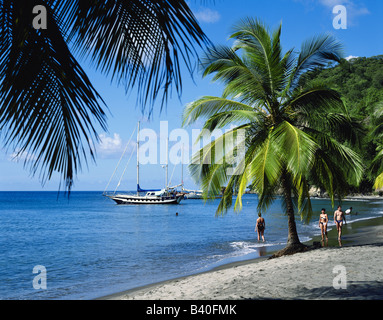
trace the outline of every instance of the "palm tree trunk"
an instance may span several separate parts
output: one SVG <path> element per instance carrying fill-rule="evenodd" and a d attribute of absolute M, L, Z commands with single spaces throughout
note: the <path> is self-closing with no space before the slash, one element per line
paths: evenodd
<path fill-rule="evenodd" d="M 281 175 L 282 188 L 283 196 L 285 201 L 286 207 L 286 212 L 288 220 L 288 227 L 289 233 L 287 239 L 287 246 L 295 245 L 296 244 L 300 244 L 297 228 L 295 221 L 294 209 L 293 200 L 291 196 L 291 184 L 288 176 L 286 172 L 283 172 L 282 177 Z"/>
<path fill-rule="evenodd" d="M 284 196 L 287 212 L 286 212 L 288 219 L 288 235 L 287 246 L 295 245 L 296 244 L 300 244 L 300 242 L 298 234 L 296 227 L 295 217 L 293 204 L 291 194 L 291 188 L 288 181 L 286 182 L 286 176 L 282 177 L 282 183 L 284 184 L 283 191 L 283 198 Z"/>
<path fill-rule="evenodd" d="M 287 173 L 283 172 L 281 176 L 282 190 L 283 196 L 285 201 L 288 219 L 288 238 L 286 247 L 273 255 L 272 257 L 279 257 L 279 256 L 291 254 L 303 251 L 308 248 L 300 242 L 298 234 L 296 227 L 294 211 L 293 203 L 291 193 L 292 189 L 290 181 Z"/>

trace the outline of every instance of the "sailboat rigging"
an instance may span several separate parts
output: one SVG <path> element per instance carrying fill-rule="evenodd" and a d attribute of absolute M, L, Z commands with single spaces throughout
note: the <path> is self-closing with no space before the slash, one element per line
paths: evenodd
<path fill-rule="evenodd" d="M 175 187 L 168 187 L 168 155 L 167 153 L 165 169 L 166 167 L 166 177 L 165 188 L 161 189 L 141 189 L 139 181 L 140 177 L 139 172 L 140 167 L 139 164 L 139 142 L 140 122 L 138 122 L 137 130 L 137 194 L 133 195 L 124 193 L 115 194 L 116 190 L 113 195 L 107 195 L 104 190 L 104 195 L 108 197 L 114 201 L 118 204 L 179 204 L 184 197 L 183 195 L 176 192 Z M 140 195 L 145 191 L 146 195 Z M 168 147 L 168 140 L 167 142 L 167 149 Z"/>

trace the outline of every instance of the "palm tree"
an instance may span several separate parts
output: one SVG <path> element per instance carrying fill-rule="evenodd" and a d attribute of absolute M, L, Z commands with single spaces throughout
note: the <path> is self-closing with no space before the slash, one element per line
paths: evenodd
<path fill-rule="evenodd" d="M 283 55 L 280 41 L 281 25 L 273 32 L 269 32 L 266 26 L 259 21 L 249 18 L 242 21 L 236 26 L 230 38 L 235 40 L 232 47 L 222 46 L 211 48 L 202 61 L 203 76 L 213 75 L 213 81 L 224 83 L 223 97 L 205 96 L 187 105 L 184 111 L 183 125 L 188 125 L 201 118 L 207 118 L 203 128 L 209 131 L 235 124 L 236 126 L 204 147 L 193 156 L 190 167 L 191 174 L 202 186 L 205 196 L 219 193 L 221 186 L 227 184 L 216 213 L 223 215 L 232 204 L 233 192 L 237 193 L 234 209 L 238 212 L 242 207 L 242 196 L 248 185 L 259 194 L 258 211 L 265 211 L 281 191 L 284 209 L 288 217 L 288 234 L 287 247 L 279 254 L 288 254 L 306 248 L 300 242 L 295 223 L 295 206 L 303 217 L 310 218 L 312 209 L 309 193 L 309 183 L 319 186 L 328 191 L 334 205 L 335 196 L 342 197 L 350 184 L 357 184 L 362 175 L 362 165 L 360 157 L 342 142 L 352 142 L 356 137 L 351 126 L 352 122 L 338 93 L 323 83 L 314 82 L 306 84 L 302 83 L 301 78 L 305 73 L 319 67 L 325 67 L 330 62 L 339 61 L 341 57 L 341 46 L 331 35 L 321 35 L 304 42 L 298 55 L 292 48 Z M 245 154 L 237 162 L 233 169 L 233 158 L 241 153 Z M 229 168 L 234 170 L 230 175 Z M 212 158 L 209 164 L 208 157 Z"/>
<path fill-rule="evenodd" d="M 110 0 L 106 1 L 92 0 L 0 0 L 0 132 L 6 148 L 16 151 L 30 166 L 32 173 L 39 171 L 43 182 L 50 178 L 55 171 L 60 173 L 67 189 L 71 189 L 76 172 L 89 156 L 94 159 L 93 141 L 98 139 L 96 128 L 106 129 L 105 104 L 72 53 L 90 60 L 96 68 L 127 90 L 137 87 L 139 104 L 144 108 L 148 103 L 150 113 L 156 100 L 161 99 L 161 108 L 166 102 L 171 89 L 175 87 L 179 95 L 182 91 L 181 62 L 192 73 L 194 66 L 193 60 L 197 57 L 195 46 L 203 46 L 210 43 L 184 0 Z M 41 4 L 47 9 L 47 29 L 35 29 L 32 23 L 36 17 L 32 8 Z"/>

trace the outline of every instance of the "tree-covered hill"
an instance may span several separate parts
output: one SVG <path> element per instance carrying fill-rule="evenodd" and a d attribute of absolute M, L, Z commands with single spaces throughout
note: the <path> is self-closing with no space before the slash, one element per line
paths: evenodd
<path fill-rule="evenodd" d="M 347 105 L 352 116 L 367 117 L 374 111 L 375 104 L 383 100 L 383 55 L 367 58 L 355 58 L 348 60 L 343 59 L 340 64 L 338 64 L 334 67 L 325 68 L 316 70 L 307 74 L 306 78 L 321 80 L 333 86 L 337 91 L 341 93 Z"/>
<path fill-rule="evenodd" d="M 319 81 L 324 82 L 339 92 L 343 99 L 350 115 L 359 123 L 361 129 L 359 145 L 353 146 L 354 150 L 358 152 L 363 158 L 366 169 L 365 177 L 358 189 L 351 189 L 350 192 L 371 192 L 374 178 L 374 172 L 371 165 L 375 157 L 383 146 L 382 136 L 376 133 L 377 126 L 381 125 L 383 106 L 383 55 L 366 58 L 362 57 L 348 60 L 344 59 L 337 65 L 314 70 L 306 74 L 303 81 Z"/>

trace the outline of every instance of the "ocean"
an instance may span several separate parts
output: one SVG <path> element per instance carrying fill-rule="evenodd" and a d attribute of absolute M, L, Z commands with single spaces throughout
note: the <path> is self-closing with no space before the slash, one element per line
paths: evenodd
<path fill-rule="evenodd" d="M 157 282 L 205 271 L 224 264 L 241 260 L 258 258 L 284 246 L 287 239 L 287 218 L 283 213 L 280 200 L 276 200 L 263 216 L 266 222 L 265 243 L 259 242 L 254 231 L 257 214 L 257 195 L 249 194 L 243 195 L 243 209 L 239 214 L 231 210 L 225 215 L 216 217 L 214 213 L 220 201 L 185 200 L 179 205 L 118 205 L 98 192 L 72 192 L 69 198 L 56 192 L 0 192 L 0 299 L 92 299 Z M 317 225 L 321 207 L 326 207 L 330 220 L 329 227 L 333 228 L 331 201 L 323 199 L 313 199 L 314 216 L 308 224 L 302 223 L 297 215 L 297 226 L 301 242 L 308 241 L 321 233 Z M 342 202 L 343 210 L 351 206 L 358 215 L 348 217 L 348 223 L 383 216 L 383 200 L 346 200 Z M 41 274 L 42 267 L 46 272 Z M 42 275 L 46 281 L 41 280 Z"/>

